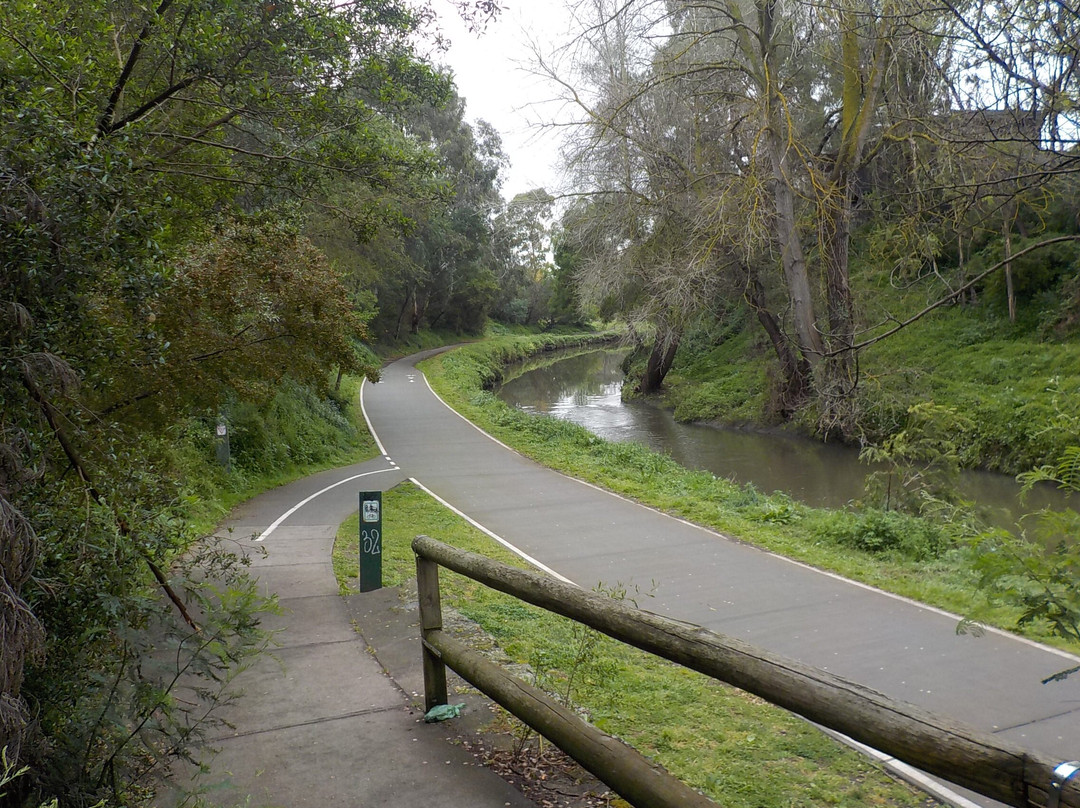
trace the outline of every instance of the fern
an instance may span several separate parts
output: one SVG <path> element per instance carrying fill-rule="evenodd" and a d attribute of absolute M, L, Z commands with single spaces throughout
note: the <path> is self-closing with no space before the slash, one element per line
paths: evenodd
<path fill-rule="evenodd" d="M 1072 491 L 1080 491 L 1080 446 L 1069 446 L 1063 451 L 1056 468 L 1056 478 L 1060 487 Z"/>

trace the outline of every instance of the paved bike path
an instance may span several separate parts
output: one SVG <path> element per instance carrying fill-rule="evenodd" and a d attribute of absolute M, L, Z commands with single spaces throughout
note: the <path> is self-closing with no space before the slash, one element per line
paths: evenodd
<path fill-rule="evenodd" d="M 671 517 L 540 466 L 490 438 L 445 406 L 431 390 L 414 364 L 436 352 L 427 352 L 397 361 L 384 369 L 381 382 L 362 387 L 364 413 L 386 456 L 437 496 L 557 573 L 585 587 L 616 582 L 655 593 L 642 607 L 713 629 L 832 672 L 894 697 L 950 716 L 1016 743 L 1066 760 L 1080 758 L 1080 676 L 1045 686 L 1040 680 L 1078 662 L 1076 657 L 995 631 L 979 637 L 957 635 L 957 617 L 802 565 Z"/>

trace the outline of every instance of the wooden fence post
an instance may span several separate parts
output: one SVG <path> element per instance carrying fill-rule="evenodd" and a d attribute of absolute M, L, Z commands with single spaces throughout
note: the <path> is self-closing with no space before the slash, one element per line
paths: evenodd
<path fill-rule="evenodd" d="M 425 712 L 435 706 L 447 704 L 448 698 L 445 665 L 441 658 L 440 652 L 428 643 L 428 634 L 433 631 L 442 631 L 441 601 L 439 587 L 439 567 L 436 562 L 416 556 L 417 580 L 422 646 L 422 656 L 425 698 Z"/>
<path fill-rule="evenodd" d="M 523 571 L 420 535 L 411 543 L 415 553 L 487 586 L 576 621 L 623 642 L 723 681 L 937 776 L 1017 808 L 1046 808 L 1055 796 L 1062 808 L 1080 808 L 1080 785 L 1075 778 L 1055 784 L 1055 773 L 1061 766 L 1057 760 L 955 722 L 948 717 L 889 698 L 859 684 L 703 628 L 654 614 L 536 573 Z"/>
<path fill-rule="evenodd" d="M 636 808 L 718 808 L 716 803 L 693 789 L 625 743 L 584 722 L 578 715 L 536 688 L 516 678 L 465 645 L 439 631 L 432 631 L 429 642 L 438 647 L 451 668 L 484 693 L 555 744 Z"/>

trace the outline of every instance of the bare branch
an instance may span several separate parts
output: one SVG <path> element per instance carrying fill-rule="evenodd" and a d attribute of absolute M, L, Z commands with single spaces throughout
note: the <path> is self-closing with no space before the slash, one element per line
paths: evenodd
<path fill-rule="evenodd" d="M 940 307 L 954 302 L 964 293 L 992 274 L 1018 258 L 1036 250 L 1058 243 L 1080 241 L 1080 235 L 1066 235 L 1052 238 L 1039 242 L 1012 254 L 958 287 L 947 295 L 930 304 L 911 317 L 899 322 L 893 327 L 881 334 L 843 349 L 830 352 L 826 355 L 836 355 L 849 351 L 858 351 L 883 340 L 889 337 Z"/>

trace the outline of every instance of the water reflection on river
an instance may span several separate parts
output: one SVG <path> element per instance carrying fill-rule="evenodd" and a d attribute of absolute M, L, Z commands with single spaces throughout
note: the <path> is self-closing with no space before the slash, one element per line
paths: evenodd
<path fill-rule="evenodd" d="M 545 414 L 578 423 L 601 437 L 614 441 L 635 441 L 669 455 L 679 464 L 751 484 L 764 492 L 780 491 L 813 506 L 840 507 L 862 496 L 868 467 L 858 460 L 858 451 L 850 447 L 823 443 L 782 433 L 747 431 L 676 422 L 670 412 L 645 402 L 621 400 L 623 351 L 605 350 L 573 356 L 527 371 L 505 383 L 498 394 L 504 401 L 525 411 Z M 1019 489 L 1012 477 L 985 472 L 965 472 L 961 485 L 965 496 L 983 504 L 996 524 L 1011 524 L 1013 513 L 1021 513 L 1017 498 Z M 1059 492 L 1049 487 L 1032 492 L 1024 511 L 1062 502 Z"/>

